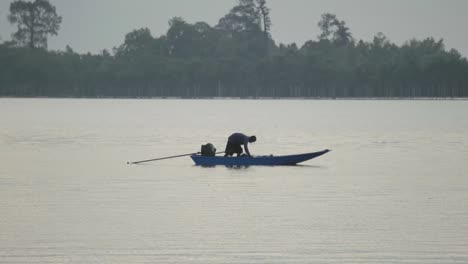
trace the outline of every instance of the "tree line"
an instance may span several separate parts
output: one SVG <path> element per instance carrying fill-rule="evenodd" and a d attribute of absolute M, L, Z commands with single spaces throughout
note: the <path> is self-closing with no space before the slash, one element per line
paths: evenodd
<path fill-rule="evenodd" d="M 310 40 L 299 46 L 295 44 L 276 44 L 270 32 L 272 22 L 266 0 L 240 0 L 214 27 L 204 22 L 189 23 L 180 17 L 171 18 L 166 35 L 154 37 L 148 28 L 136 29 L 126 35 L 122 44 L 111 51 L 104 50 L 99 54 L 79 54 L 67 45 L 65 51 L 47 51 L 47 36 L 58 34 L 62 19 L 48 0 L 36 0 L 32 2 L 17 0 L 11 3 L 8 20 L 19 28 L 12 36 L 12 41 L 6 41 L 0 44 L 0 96 L 91 97 L 181 97 L 188 98 L 211 97 L 238 97 L 247 98 L 270 97 L 276 98 L 291 97 L 337 98 L 348 97 L 400 97 L 404 98 L 427 97 L 468 97 L 468 60 L 454 49 L 447 50 L 442 39 L 438 40 L 430 37 L 422 40 L 412 39 L 399 46 L 393 43 L 382 33 L 376 34 L 372 41 L 355 40 L 345 22 L 330 13 L 323 14 L 318 23 L 321 34 L 314 40 Z"/>

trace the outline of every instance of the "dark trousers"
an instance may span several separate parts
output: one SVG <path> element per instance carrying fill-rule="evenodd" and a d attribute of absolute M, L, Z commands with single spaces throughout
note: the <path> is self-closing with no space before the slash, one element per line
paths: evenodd
<path fill-rule="evenodd" d="M 233 156 L 233 154 L 237 154 L 237 156 L 240 156 L 242 154 L 243 150 L 241 146 L 242 145 L 237 144 L 233 144 L 229 142 L 228 142 L 225 149 L 225 157 L 229 156 Z"/>

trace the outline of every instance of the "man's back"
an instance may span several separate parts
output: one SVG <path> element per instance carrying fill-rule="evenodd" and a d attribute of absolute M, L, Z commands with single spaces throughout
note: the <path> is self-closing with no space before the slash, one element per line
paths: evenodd
<path fill-rule="evenodd" d="M 236 144 L 240 145 L 248 143 L 249 139 L 249 137 L 242 133 L 235 133 L 230 136 L 229 135 L 228 141 L 229 143 Z"/>

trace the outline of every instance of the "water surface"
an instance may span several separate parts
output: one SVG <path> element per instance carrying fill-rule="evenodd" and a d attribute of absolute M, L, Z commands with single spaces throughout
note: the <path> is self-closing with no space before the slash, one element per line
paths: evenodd
<path fill-rule="evenodd" d="M 287 263 L 468 263 L 468 133 L 468 101 L 441 101 L 211 100 L 98 100 L 76 99 L 0 99 L 0 263 Z M 188 157 L 138 165 L 127 165 L 125 162 L 200 151 L 200 145 L 210 142 L 222 151 L 228 134 L 238 131 L 257 135 L 258 141 L 250 146 L 252 154 L 292 154 L 329 149 L 333 151 L 321 157 L 293 167 L 206 168 L 196 167 Z"/>

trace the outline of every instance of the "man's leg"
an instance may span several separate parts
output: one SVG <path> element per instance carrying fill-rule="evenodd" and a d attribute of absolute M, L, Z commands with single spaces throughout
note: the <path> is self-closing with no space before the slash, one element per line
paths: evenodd
<path fill-rule="evenodd" d="M 241 155 L 243 152 L 243 150 L 241 146 L 240 145 L 236 145 L 235 152 L 233 152 L 237 154 L 237 157 L 241 156 Z"/>
<path fill-rule="evenodd" d="M 225 157 L 232 156 L 234 153 L 232 146 L 233 145 L 228 142 L 226 145 L 225 152 L 224 158 Z"/>

